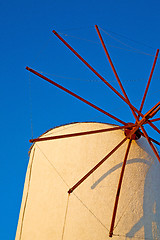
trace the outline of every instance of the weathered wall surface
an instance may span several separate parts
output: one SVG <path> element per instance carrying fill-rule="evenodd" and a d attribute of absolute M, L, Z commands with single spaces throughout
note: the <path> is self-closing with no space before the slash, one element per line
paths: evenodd
<path fill-rule="evenodd" d="M 68 196 L 67 190 L 71 187 L 114 148 L 124 137 L 123 130 L 117 130 L 112 132 L 100 133 L 92 135 L 81 136 L 35 143 L 31 151 L 26 177 L 22 202 L 18 225 L 17 229 L 16 240 L 105 240 L 109 239 L 108 234 L 110 226 L 116 192 L 121 168 L 128 142 L 128 140 L 101 166 L 72 193 Z M 119 203 L 114 232 L 112 239 L 160 239 L 160 165 L 146 141 L 143 137 L 136 141 L 132 141 L 132 143 L 126 167 Z M 100 123 L 76 123 L 63 126 L 53 129 L 42 136 L 51 136 L 84 131 L 102 129 L 111 127 L 111 125 Z"/>

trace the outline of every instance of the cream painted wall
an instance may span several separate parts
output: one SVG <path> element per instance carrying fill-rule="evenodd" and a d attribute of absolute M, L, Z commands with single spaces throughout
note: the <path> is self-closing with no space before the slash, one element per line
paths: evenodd
<path fill-rule="evenodd" d="M 105 156 L 124 138 L 124 134 L 121 129 L 116 131 L 96 134 L 42 142 L 37 142 L 32 148 L 26 176 L 19 220 L 17 229 L 16 240 L 105 240 L 109 239 L 108 234 L 110 226 L 117 186 L 122 164 L 127 146 L 128 140 L 101 166 L 72 193 L 68 196 L 67 190 L 71 187 Z M 160 239 L 160 165 L 145 139 L 142 137 L 137 141 L 132 141 L 132 143 L 127 163 L 120 196 L 113 238 L 113 240 L 120 239 Z M 51 136 L 84 131 L 102 129 L 111 127 L 111 125 L 100 123 L 75 123 L 51 129 L 41 137 Z"/>

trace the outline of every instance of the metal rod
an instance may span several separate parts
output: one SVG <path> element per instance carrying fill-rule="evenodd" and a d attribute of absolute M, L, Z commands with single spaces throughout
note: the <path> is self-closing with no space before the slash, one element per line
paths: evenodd
<path fill-rule="evenodd" d="M 142 110 L 146 97 L 149 87 L 153 73 L 157 60 L 159 52 L 159 49 L 157 49 L 153 64 L 149 78 L 147 84 L 143 97 L 140 108 L 140 110 L 138 111 L 142 112 Z"/>
<path fill-rule="evenodd" d="M 149 112 L 149 114 L 153 116 L 150 117 L 153 117 L 156 113 L 153 115 L 153 112 L 158 110 L 159 112 L 160 102 L 160 101 L 152 107 L 147 113 Z"/>
<path fill-rule="evenodd" d="M 150 137 L 149 138 L 150 140 L 160 146 L 160 142 L 159 142 L 154 139 Z M 140 134 L 144 137 L 145 137 L 143 133 L 143 132 L 140 131 Z"/>
<path fill-rule="evenodd" d="M 158 114 L 156 113 L 160 110 L 160 106 L 152 112 L 151 117 L 151 118 L 156 114 Z"/>
<path fill-rule="evenodd" d="M 149 137 L 143 126 L 140 126 L 141 129 L 148 142 L 151 147 L 159 162 L 160 162 L 160 157 L 157 151 L 149 138 Z"/>
<path fill-rule="evenodd" d="M 160 130 L 149 120 L 148 119 L 148 124 L 156 131 L 160 134 Z"/>
<path fill-rule="evenodd" d="M 32 143 L 34 142 L 38 142 L 42 141 L 53 140 L 67 138 L 81 136 L 93 134 L 107 132 L 116 130 L 123 129 L 136 126 L 135 124 L 129 124 L 125 126 L 116 127 L 112 128 L 104 129 L 89 131 L 82 132 L 70 134 L 59 135 L 57 136 L 46 137 L 40 138 L 31 139 L 28 141 Z"/>
<path fill-rule="evenodd" d="M 128 144 L 124 159 L 120 175 L 118 186 L 115 200 L 113 213 L 111 223 L 109 234 L 109 237 L 112 237 L 113 233 L 114 225 L 117 211 L 118 203 L 121 189 L 123 178 L 126 164 L 128 155 L 129 153 L 130 148 L 132 140 L 130 139 Z"/>
<path fill-rule="evenodd" d="M 154 106 L 146 113 L 142 119 L 143 120 L 144 119 L 148 120 L 143 123 L 144 124 L 148 122 L 149 125 L 153 127 L 156 131 L 160 133 L 160 130 L 155 126 L 154 125 L 152 122 L 150 122 L 149 118 L 153 117 L 152 116 L 152 114 L 157 107 L 159 106 L 160 102 L 159 102 Z M 142 131 L 144 134 L 147 139 L 149 141 L 150 141 L 148 135 L 147 136 L 147 138 L 146 135 L 147 133 L 144 132 L 145 131 L 144 127 L 141 126 Z M 153 145 L 152 149 L 155 147 Z M 159 160 L 159 156 L 158 154 L 158 158 Z M 150 144 L 154 145 L 152 143 Z M 154 149 L 153 151 L 155 152 Z"/>
<path fill-rule="evenodd" d="M 73 192 L 78 186 L 86 180 L 86 178 L 87 178 L 99 167 L 115 152 L 127 139 L 129 137 L 125 137 L 112 151 L 108 154 L 94 167 L 83 177 L 71 188 L 68 190 L 68 192 L 69 194 Z"/>
<path fill-rule="evenodd" d="M 26 67 L 27 70 L 31 72 L 45 80 L 62 90 L 73 96 L 83 102 L 87 104 L 97 110 L 103 113 L 113 119 L 124 125 L 126 125 L 126 123 L 125 122 L 121 120 L 109 113 L 100 108 L 93 104 L 83 98 L 72 92 L 66 88 L 65 88 L 57 83 L 44 76 L 36 71 L 28 67 Z"/>
<path fill-rule="evenodd" d="M 160 118 L 158 118 L 150 120 L 150 122 L 160 121 Z"/>
<path fill-rule="evenodd" d="M 121 89 L 129 105 L 130 102 L 125 90 L 124 89 L 124 88 L 117 73 L 113 63 L 110 56 L 108 51 L 106 47 L 100 32 L 98 27 L 96 24 L 95 27 L 101 42 L 107 57 L 112 69 L 114 74 Z M 134 112 L 132 108 L 130 107 L 133 114 L 134 115 L 133 111 Z"/>
<path fill-rule="evenodd" d="M 142 126 L 145 122 L 139 126 L 141 129 L 148 142 L 157 158 L 160 163 L 160 157 L 157 151 L 151 141 L 151 140 L 148 135 L 143 126 Z M 160 102 L 159 102 L 149 110 L 144 116 L 144 118 L 139 122 L 143 122 L 143 119 L 146 119 L 146 123 L 147 121 L 149 122 L 148 118 L 153 116 L 152 115 L 152 114 L 157 107 L 159 106 Z M 139 124 L 140 123 L 136 124 L 139 125 Z"/>
<path fill-rule="evenodd" d="M 160 101 L 149 111 L 151 111 L 150 115 L 151 119 L 160 109 L 159 104 L 160 106 Z M 152 122 L 151 123 L 149 119 L 148 121 L 149 125 L 159 133 L 160 133 L 160 131 Z"/>

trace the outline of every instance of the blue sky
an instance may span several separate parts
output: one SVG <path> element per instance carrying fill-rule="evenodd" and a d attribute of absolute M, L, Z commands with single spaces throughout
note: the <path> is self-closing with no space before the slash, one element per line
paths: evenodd
<path fill-rule="evenodd" d="M 0 185 L 1 199 L 0 210 L 1 214 L 0 223 L 0 239 L 9 240 L 14 239 L 17 225 L 25 177 L 28 161 L 28 151 L 30 147 L 29 139 L 33 137 L 37 137 L 47 130 L 56 126 L 73 122 L 95 121 L 99 122 L 116 123 L 101 113 L 84 104 L 26 71 L 26 65 L 42 72 L 47 76 L 95 104 L 125 121 L 130 122 L 134 121 L 128 106 L 124 103 L 113 93 L 89 70 L 53 35 L 52 30 L 56 30 L 101 74 L 119 91 L 119 87 L 111 70 L 93 25 L 100 25 L 102 34 L 120 78 L 132 103 L 138 108 L 149 76 L 156 51 L 160 46 L 160 35 L 159 31 L 160 21 L 160 4 L 158 0 L 148 1 L 137 0 L 131 1 L 106 0 L 92 1 L 55 0 L 9 1 L 0 1 L 0 27 L 1 31 L 0 44 L 1 66 L 0 76 L 1 80 L 1 92 L 0 96 L 1 108 L 1 162 Z M 145 105 L 144 112 L 148 110 L 160 100 L 160 63 L 158 59 Z M 159 134 L 147 127 L 149 134 L 159 140 Z M 160 128 L 160 122 L 155 125 Z M 159 112 L 156 117 L 160 117 Z"/>

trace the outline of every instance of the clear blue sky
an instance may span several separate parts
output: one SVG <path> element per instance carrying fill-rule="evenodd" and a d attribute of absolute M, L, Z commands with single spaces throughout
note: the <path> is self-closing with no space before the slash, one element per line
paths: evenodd
<path fill-rule="evenodd" d="M 29 139 L 32 138 L 31 124 L 33 128 L 33 136 L 37 137 L 48 129 L 59 125 L 73 122 L 92 121 L 116 123 L 107 117 L 33 75 L 24 70 L 27 65 L 44 73 L 54 80 L 102 108 L 125 121 L 133 122 L 133 118 L 128 107 L 85 67 L 52 33 L 53 29 L 68 36 L 63 35 L 68 42 L 117 89 L 119 89 L 106 58 L 94 27 L 95 23 L 103 29 L 102 34 L 118 73 L 132 103 L 138 108 L 148 79 L 156 50 L 160 45 L 160 4 L 158 0 L 148 1 L 136 0 L 132 1 L 106 0 L 93 1 L 85 0 L 78 1 L 48 0 L 9 1 L 0 1 L 0 27 L 1 31 L 0 44 L 1 68 L 0 72 L 1 86 L 1 155 L 0 190 L 1 194 L 0 201 L 0 239 L 5 240 L 14 239 L 17 225 L 25 177 L 28 161 L 28 151 L 30 147 Z M 160 60 L 158 60 L 144 108 L 144 113 L 160 100 Z M 151 136 L 160 141 L 159 135 L 150 129 L 148 130 Z M 155 124 L 160 128 L 160 123 Z M 156 117 L 160 117 L 159 112 Z"/>

